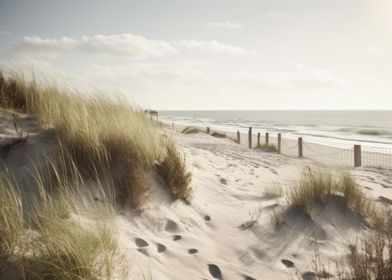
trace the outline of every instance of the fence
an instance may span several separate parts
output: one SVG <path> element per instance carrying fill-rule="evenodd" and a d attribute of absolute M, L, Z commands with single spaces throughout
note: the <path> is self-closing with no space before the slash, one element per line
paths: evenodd
<path fill-rule="evenodd" d="M 306 138 L 301 137 L 297 139 L 290 138 L 286 138 L 280 133 L 274 135 L 268 132 L 263 135 L 259 132 L 255 134 L 250 126 L 247 135 L 243 135 L 239 131 L 232 133 L 231 137 L 239 144 L 246 144 L 248 148 L 252 148 L 261 147 L 273 149 L 279 153 L 287 156 L 311 159 L 316 162 L 329 165 L 347 167 L 374 167 L 388 169 L 392 169 L 392 148 L 382 148 L 363 145 L 339 144 L 339 148 L 326 143 L 316 143 L 308 142 Z M 211 128 L 204 130 L 210 133 Z M 228 133 L 230 132 L 220 131 L 222 133 Z"/>

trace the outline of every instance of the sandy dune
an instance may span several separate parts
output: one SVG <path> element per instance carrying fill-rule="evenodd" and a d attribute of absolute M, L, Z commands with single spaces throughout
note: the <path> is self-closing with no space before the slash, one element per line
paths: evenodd
<path fill-rule="evenodd" d="M 265 188 L 274 184 L 279 184 L 285 189 L 289 188 L 305 167 L 315 165 L 311 160 L 294 158 L 247 148 L 228 139 L 213 137 L 202 133 L 186 135 L 176 132 L 168 131 L 178 143 L 180 151 L 184 154 L 188 168 L 192 173 L 193 200 L 190 206 L 180 202 L 172 203 L 163 183 L 156 175 L 151 175 L 152 192 L 142 212 L 138 212 L 127 209 L 119 209 L 116 218 L 122 250 L 129 256 L 133 280 L 138 275 L 160 280 L 209 279 L 313 279 L 312 259 L 317 251 L 321 260 L 333 272 L 336 263 L 347 250 L 347 244 L 369 229 L 367 224 L 353 212 L 345 210 L 340 197 L 331 197 L 324 207 L 313 207 L 310 218 L 295 210 L 286 210 L 286 200 L 284 196 L 280 198 L 270 198 L 264 194 Z M 28 199 L 28 182 L 24 173 L 33 162 L 39 162 L 44 150 L 50 150 L 54 145 L 54 136 L 48 131 L 38 129 L 34 119 L 21 115 L 23 128 L 29 135 L 23 143 L 17 143 L 5 148 L 17 138 L 12 123 L 12 118 L 9 113 L 1 112 L 0 142 L 2 149 L 2 156 L 8 167 L 14 172 Z M 392 203 L 392 170 L 359 168 L 352 171 L 363 190 L 375 201 Z"/>
<path fill-rule="evenodd" d="M 154 193 L 141 216 L 125 214 L 119 216 L 120 232 L 122 242 L 129 252 L 138 251 L 133 256 L 137 267 L 155 279 L 312 279 L 312 261 L 317 251 L 322 262 L 334 270 L 335 264 L 346 251 L 348 242 L 367 230 L 367 225 L 353 212 L 344 210 L 340 197 L 331 198 L 324 207 L 314 208 L 311 213 L 311 219 L 300 213 L 285 210 L 286 198 L 270 199 L 263 194 L 263 189 L 274 183 L 279 183 L 285 188 L 290 187 L 292 181 L 297 179 L 303 169 L 315 164 L 305 159 L 297 159 L 255 150 L 250 150 L 227 139 L 218 139 L 202 133 L 187 135 L 171 132 L 184 154 L 189 168 L 193 175 L 194 198 L 190 207 L 179 202 L 171 204 L 158 184 L 154 187 Z M 361 186 L 374 200 L 392 200 L 392 171 L 365 169 L 355 169 L 353 173 Z M 276 225 L 274 215 L 280 216 L 280 226 Z"/>

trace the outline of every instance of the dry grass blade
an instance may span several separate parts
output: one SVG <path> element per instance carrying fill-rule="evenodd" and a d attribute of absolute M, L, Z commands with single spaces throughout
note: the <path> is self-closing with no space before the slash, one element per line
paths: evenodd
<path fill-rule="evenodd" d="M 270 198 L 275 198 L 282 197 L 284 193 L 281 185 L 277 183 L 274 183 L 266 187 L 265 188 L 263 193 L 265 197 Z"/>
<path fill-rule="evenodd" d="M 366 197 L 364 193 L 360 190 L 352 176 L 346 172 L 342 172 L 334 177 L 331 172 L 327 171 L 316 170 L 308 168 L 302 175 L 296 186 L 295 185 L 288 194 L 288 202 L 289 206 L 297 206 L 302 207 L 306 212 L 311 203 L 319 203 L 323 204 L 332 194 L 343 196 L 347 208 L 350 208 L 360 215 L 364 218 L 369 218 L 373 216 L 374 212 L 374 208 L 370 201 Z"/>
<path fill-rule="evenodd" d="M 10 178 L 4 174 L 0 174 L 0 275 L 4 265 L 6 264 L 10 257 L 12 257 L 14 253 L 23 231 L 24 224 L 23 223 L 23 211 L 20 197 Z"/>
<path fill-rule="evenodd" d="M 185 160 L 182 159 L 178 151 L 176 150 L 175 145 L 172 141 L 168 141 L 165 145 L 166 149 L 166 152 L 162 160 L 159 164 L 157 168 L 160 175 L 168 186 L 172 196 L 174 200 L 180 199 L 186 202 L 186 203 L 190 203 L 191 197 L 191 188 L 190 184 L 191 180 L 191 175 L 186 169 Z"/>
<path fill-rule="evenodd" d="M 150 120 L 145 113 L 129 105 L 121 97 L 109 99 L 102 97 L 83 95 L 77 92 L 69 92 L 34 80 L 28 83 L 22 75 L 15 73 L 7 79 L 1 76 L 0 105 L 20 110 L 33 115 L 37 118 L 41 126 L 45 128 L 54 128 L 62 147 L 70 157 L 85 178 L 94 178 L 98 173 L 105 177 L 110 174 L 117 178 L 116 183 L 122 200 L 127 199 L 132 206 L 136 208 L 140 207 L 144 197 L 148 194 L 149 186 L 147 186 L 146 174 L 152 167 L 154 162 L 160 158 L 163 150 L 160 144 L 160 137 L 158 124 Z"/>

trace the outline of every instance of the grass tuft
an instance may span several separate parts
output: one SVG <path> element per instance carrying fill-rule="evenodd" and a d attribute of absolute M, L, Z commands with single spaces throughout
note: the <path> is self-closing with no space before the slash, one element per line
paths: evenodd
<path fill-rule="evenodd" d="M 22 235 L 23 231 L 23 212 L 21 200 L 16 189 L 9 178 L 4 174 L 0 174 L 0 275 L 4 268 L 4 266 L 15 252 L 18 242 Z"/>
<path fill-rule="evenodd" d="M 113 177 L 119 200 L 122 204 L 128 203 L 134 208 L 140 208 L 150 189 L 147 177 L 155 162 L 159 160 L 166 151 L 161 146 L 161 135 L 159 131 L 159 124 L 151 120 L 144 112 L 129 105 L 119 97 L 110 99 L 100 96 L 89 96 L 76 92 L 61 90 L 54 86 L 34 80 L 28 82 L 22 75 L 14 73 L 6 79 L 1 73 L 0 80 L 0 106 L 21 110 L 36 117 L 41 127 L 54 129 L 60 144 L 80 171 L 82 176 L 87 179 L 95 178 L 97 174 L 101 175 L 101 180 L 109 175 Z M 174 173 L 171 177 L 177 177 Z"/>
<path fill-rule="evenodd" d="M 282 197 L 284 193 L 282 187 L 279 183 L 274 183 L 266 187 L 265 188 L 263 193 L 265 197 L 270 198 L 277 198 Z"/>
<path fill-rule="evenodd" d="M 370 233 L 360 239 L 357 243 L 351 244 L 348 247 L 348 252 L 343 261 L 343 265 L 338 267 L 340 276 L 339 279 L 345 280 L 368 279 L 379 279 L 384 280 L 391 279 L 392 273 L 392 231 L 376 232 Z M 390 208 L 389 208 L 388 213 L 383 214 L 390 214 L 385 217 L 385 222 L 390 225 L 392 224 L 392 218 Z"/>
<path fill-rule="evenodd" d="M 186 134 L 191 134 L 198 133 L 202 132 L 201 129 L 200 129 L 196 127 L 191 126 L 184 128 L 181 132 L 181 133 Z"/>
<path fill-rule="evenodd" d="M 192 190 L 190 185 L 191 179 L 191 175 L 186 169 L 185 158 L 184 160 L 176 149 L 173 141 L 167 141 L 166 145 L 165 143 L 166 152 L 163 158 L 160 162 L 157 167 L 158 172 L 168 186 L 172 196 L 174 200 L 180 199 L 187 203 L 190 203 Z"/>
<path fill-rule="evenodd" d="M 54 181 L 48 181 L 37 173 L 31 187 L 36 183 L 36 187 L 40 188 L 39 197 L 31 197 L 30 202 L 35 201 L 27 214 L 23 215 L 21 203 L 22 199 L 17 191 L 16 185 L 2 173 L 0 177 L 0 271 L 0 279 L 101 279 L 112 279 L 119 275 L 126 276 L 127 270 L 124 265 L 124 259 L 118 248 L 116 229 L 112 223 L 114 211 L 108 198 L 101 192 L 99 202 L 95 199 L 101 188 L 82 189 L 77 186 L 82 186 L 81 177 L 75 174 L 74 180 L 62 181 L 61 187 Z M 61 170 L 52 170 L 59 174 Z M 57 168 L 49 164 L 53 168 Z"/>
<path fill-rule="evenodd" d="M 288 194 L 288 202 L 289 206 L 300 207 L 307 211 L 312 203 L 325 203 L 326 199 L 333 195 L 339 195 L 343 197 L 347 208 L 350 208 L 360 215 L 365 218 L 369 218 L 374 214 L 374 209 L 370 201 L 366 197 L 364 193 L 360 190 L 352 176 L 348 172 L 343 172 L 334 177 L 330 172 L 326 171 L 316 170 L 309 168 L 303 172 L 301 177 L 296 186 L 294 186 Z"/>

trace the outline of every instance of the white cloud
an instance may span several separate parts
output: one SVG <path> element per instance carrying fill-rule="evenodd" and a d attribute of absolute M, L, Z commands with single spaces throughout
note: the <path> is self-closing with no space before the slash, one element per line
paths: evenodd
<path fill-rule="evenodd" d="M 375 53 L 381 51 L 381 48 L 379 46 L 373 45 L 372 46 L 368 46 L 364 48 L 363 47 L 363 51 L 370 53 Z"/>
<path fill-rule="evenodd" d="M 180 87 L 185 88 L 193 87 L 193 90 L 202 86 L 209 92 L 213 92 L 216 88 L 224 88 L 229 92 L 237 88 L 245 89 L 245 92 L 263 90 L 280 91 L 325 89 L 330 88 L 340 88 L 358 82 L 341 79 L 329 71 L 318 69 L 301 70 L 291 71 L 277 71 L 253 72 L 236 70 L 227 72 L 215 71 L 213 65 L 203 62 L 182 61 L 171 63 L 134 63 L 126 65 L 113 66 L 101 65 L 92 65 L 86 71 L 85 75 L 94 75 L 100 80 L 122 79 L 125 81 L 133 81 L 132 84 L 138 84 L 143 80 L 142 84 L 150 86 L 155 85 L 159 88 L 172 89 L 174 84 L 176 88 Z M 161 86 L 163 82 L 166 86 Z"/>
<path fill-rule="evenodd" d="M 242 55 L 248 55 L 249 53 L 250 52 L 242 48 L 230 45 L 224 44 L 215 40 L 211 41 L 186 40 L 182 40 L 180 41 L 174 41 L 172 44 L 177 47 L 181 49 L 184 49 L 194 51 L 203 51 L 217 53 L 222 53 Z"/>
<path fill-rule="evenodd" d="M 218 22 L 214 21 L 216 22 L 209 22 L 209 25 L 213 27 L 224 29 L 240 29 L 242 26 L 242 24 L 229 22 Z"/>
<path fill-rule="evenodd" d="M 268 16 L 273 17 L 287 17 L 288 15 L 287 13 L 280 11 L 269 11 L 267 14 Z"/>
<path fill-rule="evenodd" d="M 42 38 L 37 36 L 28 36 L 23 38 L 14 45 L 14 49 L 23 52 L 41 52 L 45 53 L 48 52 L 57 54 L 72 53 L 95 53 L 116 56 L 128 56 L 134 58 L 142 58 L 150 56 L 159 56 L 172 53 L 176 53 L 176 49 L 168 42 L 159 40 L 150 40 L 143 37 L 129 34 L 122 34 L 118 35 L 104 35 L 84 36 L 80 39 L 68 37 L 64 37 L 57 39 Z"/>
<path fill-rule="evenodd" d="M 149 62 L 135 61 L 122 64 L 97 64 L 75 67 L 65 73 L 61 68 L 57 70 L 49 63 L 35 63 L 33 68 L 44 76 L 46 81 L 52 77 L 69 78 L 74 88 L 90 90 L 98 89 L 100 93 L 111 94 L 113 89 L 120 90 L 132 101 L 147 108 L 166 109 L 211 109 L 222 108 L 231 109 L 246 108 L 250 109 L 271 108 L 284 108 L 288 109 L 305 108 L 328 108 L 325 102 L 329 101 L 334 102 L 344 100 L 351 104 L 353 94 L 363 94 L 384 96 L 388 97 L 391 89 L 391 81 L 376 79 L 352 79 L 338 75 L 331 71 L 320 69 L 299 69 L 272 71 L 259 71 L 228 69 L 217 71 L 217 65 L 210 61 L 176 60 L 172 62 Z M 388 102 L 383 106 L 390 106 Z M 11 65 L 15 66 L 15 60 Z M 65 80 L 66 87 L 68 79 Z"/>
<path fill-rule="evenodd" d="M 35 36 L 30 36 L 24 37 L 13 45 L 13 50 L 18 52 L 30 54 L 33 53 L 59 55 L 67 53 L 81 53 L 88 54 L 92 53 L 115 56 L 123 56 L 133 58 L 138 58 L 155 57 L 187 51 L 192 51 L 242 55 L 247 55 L 248 51 L 240 47 L 229 45 L 216 41 L 205 41 L 191 40 L 169 41 L 148 39 L 142 36 L 129 34 L 105 35 L 98 34 L 93 36 L 84 36 L 80 38 L 64 37 L 52 39 Z"/>

